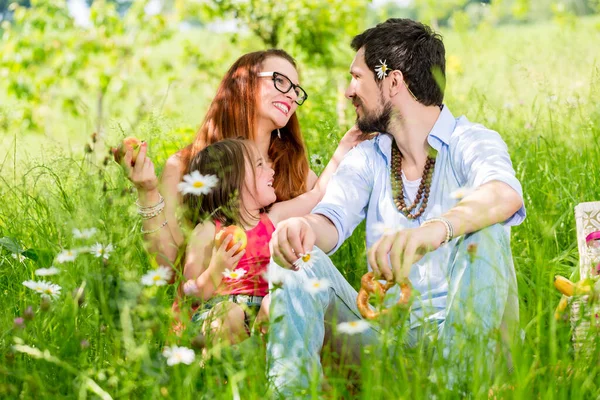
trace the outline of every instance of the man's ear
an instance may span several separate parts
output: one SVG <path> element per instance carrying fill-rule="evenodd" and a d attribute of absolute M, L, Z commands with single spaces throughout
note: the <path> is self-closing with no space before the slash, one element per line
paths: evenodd
<path fill-rule="evenodd" d="M 389 97 L 393 97 L 400 93 L 402 89 L 403 83 L 403 75 L 401 71 L 397 70 L 392 70 L 387 78 L 389 82 Z"/>

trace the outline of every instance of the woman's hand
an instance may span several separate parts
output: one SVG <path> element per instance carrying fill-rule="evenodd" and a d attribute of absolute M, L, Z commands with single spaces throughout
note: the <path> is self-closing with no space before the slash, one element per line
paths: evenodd
<path fill-rule="evenodd" d="M 355 125 L 349 129 L 344 135 L 340 141 L 340 146 L 346 147 L 348 151 L 366 139 L 360 137 L 363 135 L 363 132 L 359 130 L 357 126 Z"/>
<path fill-rule="evenodd" d="M 128 149 L 125 154 L 122 165 L 126 170 L 128 178 L 134 185 L 139 192 L 150 192 L 158 188 L 158 179 L 156 175 L 153 163 L 147 155 L 147 142 L 142 143 L 142 144 L 134 165 L 130 168 L 133 155 L 133 149 Z"/>

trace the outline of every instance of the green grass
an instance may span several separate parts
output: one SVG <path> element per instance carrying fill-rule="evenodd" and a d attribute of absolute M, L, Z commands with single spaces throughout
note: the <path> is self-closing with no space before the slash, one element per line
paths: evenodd
<path fill-rule="evenodd" d="M 265 397 L 264 352 L 258 340 L 252 340 L 235 349 L 225 350 L 202 369 L 198 364 L 169 367 L 161 353 L 163 346 L 176 340 L 170 332 L 173 287 L 143 288 L 139 279 L 151 266 L 144 251 L 134 206 L 135 196 L 118 166 L 83 152 L 84 143 L 89 142 L 93 116 L 71 119 L 55 115 L 50 118 L 45 136 L 12 128 L 1 137 L 6 156 L 0 153 L 0 235 L 18 243 L 30 258 L 21 263 L 2 250 L 0 265 L 0 398 L 55 398 L 94 397 L 95 384 L 115 398 L 233 398 L 238 391 L 241 399 Z M 448 389 L 445 383 L 449 366 L 439 359 L 430 371 L 430 349 L 420 347 L 407 353 L 411 360 L 393 364 L 376 352 L 358 373 L 363 381 L 362 389 L 349 392 L 342 375 L 333 371 L 330 378 L 331 398 L 457 398 L 468 392 L 472 398 L 487 398 L 490 384 L 499 398 L 587 399 L 600 397 L 600 371 L 598 363 L 576 359 L 572 349 L 569 326 L 554 321 L 553 314 L 560 296 L 551 283 L 556 273 L 568 276 L 579 267 L 573 209 L 578 202 L 600 200 L 600 67 L 596 49 L 600 39 L 597 19 L 580 20 L 573 31 L 553 24 L 482 29 L 461 35 L 447 31 L 445 38 L 449 58 L 447 104 L 456 115 L 463 114 L 500 132 L 507 142 L 517 174 L 524 187 L 528 219 L 513 230 L 512 247 L 517 273 L 524 340 L 514 348 L 515 368 L 512 376 L 499 369 L 492 380 L 479 379 L 474 372 L 484 361 L 476 358 L 464 384 Z M 151 102 L 153 111 L 135 130 L 137 136 L 149 139 L 153 156 L 159 168 L 167 156 L 190 140 L 217 82 L 209 80 L 191 94 L 187 82 L 198 77 L 177 80 L 164 104 L 161 95 Z M 310 153 L 327 159 L 344 129 L 337 126 L 337 82 L 347 78 L 347 69 L 327 71 L 302 68 L 303 85 L 310 94 L 310 101 L 298 111 Z M 57 252 L 97 242 L 116 246 L 106 262 L 87 253 L 71 263 L 54 264 L 63 271 L 49 280 L 62 286 L 61 296 L 45 310 L 39 296 L 21 284 L 34 277 L 34 269 L 50 266 Z M 356 287 L 364 270 L 364 227 L 360 227 L 332 260 Z M 112 118 L 107 123 L 108 142 L 116 142 L 128 120 Z M 71 229 L 97 227 L 98 234 L 90 240 L 74 239 Z M 20 343 L 49 353 L 41 359 L 14 349 Z M 23 314 L 29 305 L 36 315 L 20 329 L 12 321 Z M 195 333 L 188 330 L 179 341 L 187 347 Z M 83 287 L 82 304 L 72 293 Z M 315 384 L 312 395 L 318 399 L 320 390 Z M 165 88 L 164 80 L 153 84 Z M 115 98 L 112 108 L 121 106 Z"/>

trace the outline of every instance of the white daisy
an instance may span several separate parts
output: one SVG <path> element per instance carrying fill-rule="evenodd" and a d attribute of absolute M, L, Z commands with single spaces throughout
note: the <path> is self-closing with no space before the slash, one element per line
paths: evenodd
<path fill-rule="evenodd" d="M 141 283 L 147 286 L 162 286 L 166 285 L 171 278 L 173 272 L 171 268 L 164 266 L 159 266 L 157 269 L 150 271 L 144 275 L 143 275 L 141 279 Z"/>
<path fill-rule="evenodd" d="M 74 237 L 80 239 L 86 239 L 90 238 L 96 234 L 97 233 L 97 229 L 93 227 L 92 228 L 80 230 L 76 228 L 72 231 Z"/>
<path fill-rule="evenodd" d="M 241 279 L 246 273 L 247 271 L 241 268 L 238 268 L 234 270 L 233 271 L 227 268 L 222 273 L 225 278 L 235 280 Z"/>
<path fill-rule="evenodd" d="M 310 158 L 311 164 L 314 165 L 322 165 L 322 160 L 319 154 L 312 154 Z"/>
<path fill-rule="evenodd" d="M 389 72 L 389 70 L 386 64 L 387 60 L 381 61 L 380 59 L 379 62 L 380 64 L 376 66 L 375 71 L 377 74 L 378 79 L 382 79 L 386 77 Z"/>
<path fill-rule="evenodd" d="M 20 253 L 19 254 L 15 253 L 13 253 L 11 254 L 12 258 L 17 259 L 22 263 L 27 259 L 27 257 Z"/>
<path fill-rule="evenodd" d="M 89 252 L 97 257 L 103 257 L 104 259 L 108 259 L 110 254 L 114 249 L 111 243 L 106 246 L 101 245 L 103 244 L 97 243 L 90 247 Z"/>
<path fill-rule="evenodd" d="M 24 281 L 23 285 L 33 290 L 40 295 L 45 298 L 51 299 L 55 299 L 59 297 L 62 288 L 59 285 L 44 281 Z"/>
<path fill-rule="evenodd" d="M 295 266 L 299 268 L 311 268 L 314 264 L 318 257 L 314 251 L 303 254 L 299 254 L 300 259 L 299 257 L 294 263 L 294 267 Z"/>
<path fill-rule="evenodd" d="M 311 279 L 310 279 L 304 283 L 304 287 L 306 291 L 312 294 L 315 294 L 322 291 L 326 291 L 330 286 L 330 281 L 324 278 L 322 279 L 313 278 Z"/>
<path fill-rule="evenodd" d="M 199 173 L 200 172 L 196 170 L 191 172 L 191 174 L 184 175 L 183 181 L 178 184 L 178 190 L 184 195 L 188 194 L 199 195 L 203 195 L 207 194 L 215 187 L 218 182 L 218 178 L 213 175 L 203 175 Z"/>
<path fill-rule="evenodd" d="M 163 356 L 167 358 L 167 365 L 171 366 L 182 363 L 189 365 L 193 362 L 195 358 L 195 354 L 193 350 L 182 346 L 175 346 L 167 346 L 163 351 Z"/>
<path fill-rule="evenodd" d="M 275 264 L 270 264 L 265 272 L 262 276 L 266 281 L 274 285 L 279 285 L 284 284 L 287 278 L 290 271 L 282 268 Z"/>
<path fill-rule="evenodd" d="M 458 199 L 459 200 L 464 198 L 473 193 L 476 189 L 472 187 L 461 187 L 450 193 L 450 197 L 454 199 Z"/>
<path fill-rule="evenodd" d="M 38 269 L 35 271 L 35 275 L 42 276 L 49 276 L 58 274 L 61 271 L 55 267 L 51 267 L 49 268 L 42 268 Z"/>
<path fill-rule="evenodd" d="M 71 249 L 73 250 L 64 250 L 57 255 L 56 258 L 56 262 L 61 263 L 74 261 L 77 256 L 77 250 Z"/>
<path fill-rule="evenodd" d="M 376 236 L 390 235 L 394 234 L 400 231 L 402 228 L 398 226 L 393 226 L 383 223 L 375 223 L 372 228 Z"/>
<path fill-rule="evenodd" d="M 354 320 L 356 321 L 343 322 L 337 325 L 338 332 L 351 335 L 364 332 L 371 327 L 368 322 L 364 320 Z"/>

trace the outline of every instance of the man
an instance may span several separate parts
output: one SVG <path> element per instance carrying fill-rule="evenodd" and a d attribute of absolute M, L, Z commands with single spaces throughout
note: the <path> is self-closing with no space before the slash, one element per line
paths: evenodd
<path fill-rule="evenodd" d="M 398 283 L 411 282 L 415 294 L 410 313 L 409 345 L 433 333 L 451 348 L 458 332 L 468 325 L 478 337 L 493 336 L 498 330 L 513 335 L 518 321 L 518 306 L 515 275 L 509 243 L 509 226 L 521 223 L 525 217 L 521 186 L 515 175 L 505 143 L 497 133 L 468 121 L 465 117 L 455 118 L 443 101 L 445 82 L 445 50 L 440 36 L 423 24 L 407 19 L 391 19 L 355 37 L 352 42 L 356 54 L 349 71 L 352 78 L 346 94 L 356 108 L 358 127 L 364 132 L 380 132 L 376 137 L 361 143 L 346 156 L 329 184 L 324 198 L 307 217 L 289 219 L 278 225 L 270 244 L 273 258 L 278 265 L 271 264 L 269 274 L 282 276 L 283 286 L 272 292 L 271 327 L 268 346 L 269 374 L 276 388 L 283 394 L 290 393 L 290 385 L 307 386 L 308 377 L 298 375 L 298 368 L 308 369 L 309 374 L 320 373 L 319 352 L 337 323 L 359 319 L 355 291 L 320 250 L 328 254 L 335 252 L 365 217 L 368 263 L 377 277 Z M 347 339 L 354 353 L 359 353 L 361 344 L 373 342 L 379 333 L 372 329 Z M 313 266 L 300 268 L 299 255 L 309 253 L 314 259 Z M 307 281 L 328 286 L 325 291 L 305 290 Z"/>

